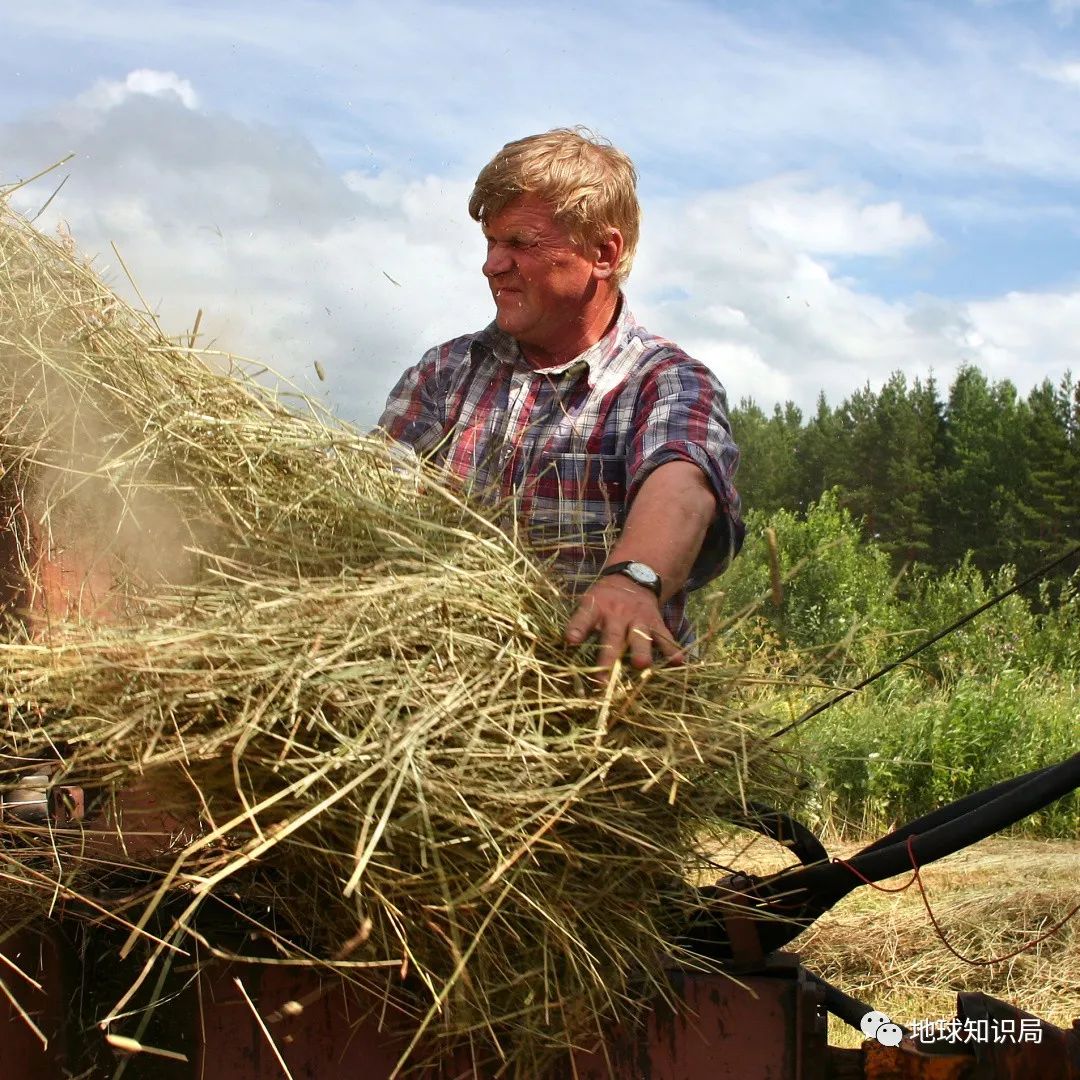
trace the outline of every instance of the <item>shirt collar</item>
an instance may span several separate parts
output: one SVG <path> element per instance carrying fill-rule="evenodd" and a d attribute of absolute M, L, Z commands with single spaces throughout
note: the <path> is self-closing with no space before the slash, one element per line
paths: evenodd
<path fill-rule="evenodd" d="M 637 324 L 623 296 L 620 292 L 619 312 L 613 325 L 601 339 L 575 357 L 561 364 L 539 369 L 529 367 L 531 371 L 549 376 L 561 375 L 573 368 L 587 367 L 588 371 L 588 382 L 590 389 L 595 387 L 603 372 L 622 351 L 633 335 Z M 525 364 L 518 342 L 492 322 L 481 333 L 481 338 L 489 348 L 497 361 L 515 366 Z"/>

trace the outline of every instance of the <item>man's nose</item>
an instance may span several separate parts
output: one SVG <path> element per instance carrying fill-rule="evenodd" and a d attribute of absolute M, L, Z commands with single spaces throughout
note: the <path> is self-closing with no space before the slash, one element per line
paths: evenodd
<path fill-rule="evenodd" d="M 482 269 L 484 275 L 490 278 L 506 272 L 512 268 L 512 260 L 508 246 L 495 243 L 489 245 Z"/>

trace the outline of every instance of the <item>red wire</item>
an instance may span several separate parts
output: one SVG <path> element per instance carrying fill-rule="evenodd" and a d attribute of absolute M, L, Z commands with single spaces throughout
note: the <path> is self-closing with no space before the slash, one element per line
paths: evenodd
<path fill-rule="evenodd" d="M 911 879 L 903 885 L 898 887 L 888 887 L 880 885 L 869 879 L 848 862 L 842 859 L 834 857 L 832 861 L 848 870 L 862 882 L 877 891 L 885 893 L 900 893 L 904 892 L 919 879 L 919 872 L 914 860 L 912 859 L 914 873 Z M 911 851 L 909 839 L 908 851 L 910 856 Z"/>
<path fill-rule="evenodd" d="M 955 949 L 948 940 L 932 909 L 913 848 L 913 842 L 917 837 L 913 835 L 907 838 L 906 846 L 912 866 L 912 878 L 901 887 L 884 887 L 868 879 L 849 863 L 839 858 L 834 858 L 833 862 L 845 867 L 863 883 L 869 885 L 877 891 L 888 893 L 903 893 L 914 884 L 918 884 L 920 895 L 931 923 L 940 941 L 951 954 L 961 961 L 971 966 L 989 966 L 1003 962 L 1032 949 L 1058 932 L 1075 916 L 1080 912 L 1080 903 L 1071 909 L 1060 921 L 1035 939 L 1000 957 L 989 959 L 973 959 L 965 956 Z"/>

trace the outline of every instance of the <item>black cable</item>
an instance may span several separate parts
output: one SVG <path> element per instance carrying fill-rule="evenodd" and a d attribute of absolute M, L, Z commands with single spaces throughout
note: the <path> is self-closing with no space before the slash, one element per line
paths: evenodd
<path fill-rule="evenodd" d="M 991 789 L 995 797 L 974 806 L 967 813 L 957 815 L 958 804 L 973 804 L 971 795 L 939 811 L 940 824 L 910 838 L 910 845 L 896 838 L 885 847 L 873 846 L 842 862 L 828 862 L 785 870 L 754 883 L 746 892 L 745 915 L 756 919 L 759 939 L 765 953 L 785 946 L 838 901 L 865 882 L 876 882 L 912 869 L 912 858 L 920 868 L 966 847 L 1013 824 L 1033 812 L 1080 787 L 1080 752 L 1064 761 L 1021 778 L 1017 784 L 1006 782 Z M 721 908 L 705 908 L 690 920 L 684 943 L 694 951 L 719 959 L 727 959 L 732 952 Z"/>
<path fill-rule="evenodd" d="M 772 733 L 769 738 L 779 738 L 848 697 L 853 695 L 871 683 L 900 666 L 981 614 L 1080 553 L 1080 545 L 1076 545 L 1062 555 L 1042 566 L 1008 589 L 995 596 L 886 666 L 830 699 L 811 708 L 801 716 L 784 727 Z"/>

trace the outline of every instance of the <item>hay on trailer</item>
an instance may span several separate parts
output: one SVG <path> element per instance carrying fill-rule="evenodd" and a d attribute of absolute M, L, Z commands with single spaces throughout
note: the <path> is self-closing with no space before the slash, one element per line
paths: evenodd
<path fill-rule="evenodd" d="M 591 658 L 559 644 L 569 603 L 496 510 L 477 510 L 420 464 L 404 465 L 380 441 L 364 437 L 301 396 L 285 399 L 261 385 L 250 369 L 164 336 L 152 315 L 124 304 L 66 245 L 42 236 L 0 202 L 0 456 L 17 503 L 8 519 L 30 581 L 40 552 L 77 552 L 87 575 L 109 583 L 108 618 L 87 620 L 75 586 L 67 618 L 50 617 L 32 590 L 22 600 L 33 633 L 0 644 L 4 752 L 26 773 L 55 758 L 55 781 L 97 789 L 106 804 L 132 789 L 153 792 L 158 813 L 179 823 L 167 843 L 119 845 L 97 828 L 54 830 L 35 847 L 0 846 L 0 892 L 101 918 L 104 906 L 131 928 L 130 948 L 168 905 L 168 945 L 190 947 L 202 903 L 216 897 L 258 928 L 281 962 L 322 965 L 394 993 L 413 1012 L 416 1037 L 444 1050 L 464 1045 L 522 1075 L 537 1075 L 555 1050 L 595 1039 L 604 1025 L 664 990 L 663 970 L 692 894 L 681 881 L 708 831 L 736 804 L 778 777 L 776 761 L 735 693 L 739 675 L 715 661 L 615 678 L 601 694 L 589 678 Z"/>

